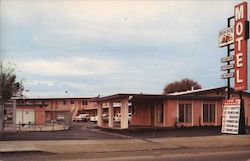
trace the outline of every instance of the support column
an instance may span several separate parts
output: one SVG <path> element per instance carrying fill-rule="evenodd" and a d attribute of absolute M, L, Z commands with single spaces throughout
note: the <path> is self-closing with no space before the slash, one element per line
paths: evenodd
<path fill-rule="evenodd" d="M 121 129 L 125 129 L 128 128 L 128 99 L 125 99 L 121 101 L 121 110 L 120 108 L 121 114 L 121 123 L 120 127 Z"/>
<path fill-rule="evenodd" d="M 4 126 L 4 106 L 1 102 L 1 99 L 0 101 L 0 139 L 2 139 L 2 135 L 4 127 L 3 124 Z"/>
<path fill-rule="evenodd" d="M 109 128 L 113 128 L 114 127 L 113 124 L 114 110 L 113 106 L 113 102 L 109 102 L 109 115 L 108 126 Z"/>
<path fill-rule="evenodd" d="M 97 116 L 97 125 L 100 127 L 104 126 L 103 125 L 103 120 L 102 116 L 103 112 L 102 103 L 98 103 Z"/>
<path fill-rule="evenodd" d="M 13 112 L 12 117 L 13 121 L 12 119 L 13 122 L 12 127 L 14 132 L 15 130 L 16 132 L 16 100 L 13 100 L 13 106 L 12 104 L 13 108 Z"/>

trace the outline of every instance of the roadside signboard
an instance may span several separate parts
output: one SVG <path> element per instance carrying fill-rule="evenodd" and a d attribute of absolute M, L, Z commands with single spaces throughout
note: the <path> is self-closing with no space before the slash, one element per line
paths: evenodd
<path fill-rule="evenodd" d="M 233 61 L 234 60 L 234 56 L 232 55 L 230 56 L 229 56 L 221 58 L 221 63 L 230 62 L 228 61 Z"/>
<path fill-rule="evenodd" d="M 235 66 L 234 68 L 235 70 L 234 85 L 235 91 L 242 91 L 247 90 L 248 87 L 247 82 L 248 82 L 247 77 L 247 67 L 248 69 L 247 60 L 247 53 L 248 55 L 247 49 L 247 45 L 248 33 L 245 31 L 249 31 L 249 27 L 247 28 L 247 2 L 243 2 L 235 6 L 234 11 L 234 53 L 235 58 L 234 62 Z"/>
<path fill-rule="evenodd" d="M 240 110 L 240 99 L 227 99 L 225 100 L 224 101 L 223 107 L 222 120 L 222 127 L 221 132 L 224 133 L 234 134 L 238 134 L 239 130 L 239 126 Z"/>
<path fill-rule="evenodd" d="M 223 47 L 229 45 L 229 44 L 233 44 L 234 42 L 234 28 L 232 27 L 228 27 L 230 28 L 226 28 L 219 31 L 219 47 Z"/>
<path fill-rule="evenodd" d="M 225 65 L 221 66 L 221 71 L 224 71 L 229 69 L 233 69 L 234 68 L 234 64 L 228 64 L 230 65 Z"/>
<path fill-rule="evenodd" d="M 221 74 L 221 79 L 225 79 L 234 77 L 234 73 L 223 73 L 225 74 Z"/>

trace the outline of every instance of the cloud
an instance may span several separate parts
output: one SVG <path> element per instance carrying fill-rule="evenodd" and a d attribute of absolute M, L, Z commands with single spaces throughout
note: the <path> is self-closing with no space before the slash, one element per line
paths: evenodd
<path fill-rule="evenodd" d="M 53 94 L 61 94 L 67 89 L 76 95 L 109 94 L 120 92 L 132 92 L 161 93 L 163 87 L 166 83 L 186 77 L 190 77 L 199 81 L 206 87 L 221 85 L 224 81 L 219 79 L 220 71 L 219 59 L 224 55 L 225 50 L 217 48 L 217 37 L 218 31 L 226 26 L 226 19 L 233 15 L 233 5 L 237 4 L 237 1 L 207 1 L 203 2 L 195 1 L 80 1 L 76 0 L 68 1 L 35 1 L 25 0 L 17 1 L 11 0 L 9 1 L 1 1 L 1 29 L 1 52 L 6 58 L 14 61 L 21 72 L 19 76 L 27 79 L 27 88 L 40 95 Z"/>
<path fill-rule="evenodd" d="M 80 1 L 28 1 L 22 0 L 22 2 L 12 1 L 3 1 L 3 17 L 6 20 L 2 22 L 17 24 L 21 27 L 24 26 L 40 32 L 35 32 L 31 39 L 35 38 L 41 42 L 52 41 L 55 39 L 60 42 L 66 37 L 70 40 L 76 40 L 83 39 L 89 41 L 99 39 L 104 41 L 129 43 L 133 39 L 137 43 L 152 43 L 156 44 L 163 43 L 162 39 L 166 41 L 166 37 L 171 42 L 187 42 L 191 39 L 197 40 L 198 39 L 195 33 L 198 31 L 193 29 L 200 28 L 196 25 L 205 22 L 207 22 L 208 27 L 214 18 L 221 15 L 215 15 L 219 9 L 221 12 L 228 13 L 228 6 L 232 4 L 232 2 L 209 2 L 205 3 L 188 1 L 188 2 L 159 1 L 155 2 L 149 1 L 132 1 L 126 2 L 122 1 L 114 2 L 106 1 L 102 2 Z M 204 12 L 207 12 L 209 16 L 204 17 Z M 207 7 L 213 5 L 213 7 Z"/>
<path fill-rule="evenodd" d="M 45 75 L 50 76 L 48 75 L 58 76 L 62 75 L 70 77 L 71 76 L 82 76 L 99 75 L 111 73 L 116 72 L 119 68 L 119 61 L 112 59 L 110 59 L 106 58 L 105 60 L 96 58 L 78 57 L 69 57 L 71 58 L 62 59 L 64 58 L 52 60 L 48 59 L 30 59 L 16 60 L 15 62 L 17 65 L 18 69 L 27 74 Z"/>

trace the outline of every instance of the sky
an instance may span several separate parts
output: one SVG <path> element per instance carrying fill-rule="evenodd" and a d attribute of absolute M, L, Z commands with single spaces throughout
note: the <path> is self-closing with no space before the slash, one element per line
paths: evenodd
<path fill-rule="evenodd" d="M 190 78 L 199 82 L 203 88 L 209 88 L 225 86 L 227 81 L 221 79 L 220 58 L 226 56 L 226 48 L 218 48 L 218 31 L 227 27 L 227 18 L 234 15 L 234 6 L 242 1 L 227 0 L 183 1 L 167 1 L 162 0 L 156 1 L 132 1 L 120 1 L 54 0 L 1 0 L 0 31 L 1 58 L 5 66 L 8 62 L 15 63 L 17 79 L 22 80 L 26 90 L 24 94 L 28 97 L 62 97 L 66 96 L 79 97 L 90 97 L 99 95 L 103 96 L 118 93 L 144 93 L 161 94 L 166 84 L 185 78 Z"/>

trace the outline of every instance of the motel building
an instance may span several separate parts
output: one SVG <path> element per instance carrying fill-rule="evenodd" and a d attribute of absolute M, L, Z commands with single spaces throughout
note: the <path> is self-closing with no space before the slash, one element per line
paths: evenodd
<path fill-rule="evenodd" d="M 166 95 L 154 94 L 116 94 L 103 97 L 97 97 L 59 98 L 39 98 L 17 99 L 16 102 L 16 106 L 13 118 L 15 118 L 15 124 L 29 124 L 42 125 L 53 122 L 66 122 L 69 126 L 74 117 L 82 113 L 87 113 L 91 116 L 97 116 L 97 124 L 99 127 L 110 128 L 117 128 L 124 129 L 132 127 L 160 127 L 203 126 L 221 126 L 222 122 L 222 113 L 223 109 L 222 105 L 227 93 L 227 87 L 221 87 L 219 88 L 203 89 L 174 93 Z M 250 93 L 246 92 L 243 92 L 245 120 L 246 127 L 250 125 Z M 239 98 L 239 93 L 231 89 L 231 98 Z M 114 117 L 118 114 L 120 114 L 120 120 L 118 123 L 114 121 Z M 103 117 L 104 114 L 109 117 Z"/>
<path fill-rule="evenodd" d="M 14 123 L 19 124 L 43 125 L 47 123 L 58 122 L 70 124 L 74 117 L 80 113 L 83 113 L 84 110 L 89 113 L 93 115 L 96 115 L 97 108 L 94 102 L 89 102 L 90 98 L 82 97 L 78 97 L 80 98 L 25 98 L 17 99 L 15 100 L 16 104 L 15 111 L 17 112 L 13 112 L 16 114 Z"/>
<path fill-rule="evenodd" d="M 138 127 L 142 126 L 145 127 L 159 127 L 202 126 L 221 126 L 222 122 L 222 105 L 227 93 L 225 87 L 220 87 L 222 88 L 205 89 L 188 91 L 163 95 L 141 94 L 118 94 L 97 98 L 90 100 L 96 102 L 98 106 L 97 114 L 98 116 L 98 126 L 103 127 L 114 128 L 114 124 L 113 117 L 108 117 L 108 124 L 104 123 L 103 116 L 104 111 L 110 116 L 114 116 L 114 102 L 119 102 L 121 106 L 120 107 L 121 119 L 119 128 L 124 129 L 131 127 L 129 126 Z M 250 93 L 243 92 L 243 97 L 245 104 L 245 120 L 246 126 L 250 126 Z M 234 92 L 231 88 L 231 98 L 239 98 L 239 92 Z M 129 123 L 128 117 L 128 113 L 132 113 L 132 118 Z"/>

